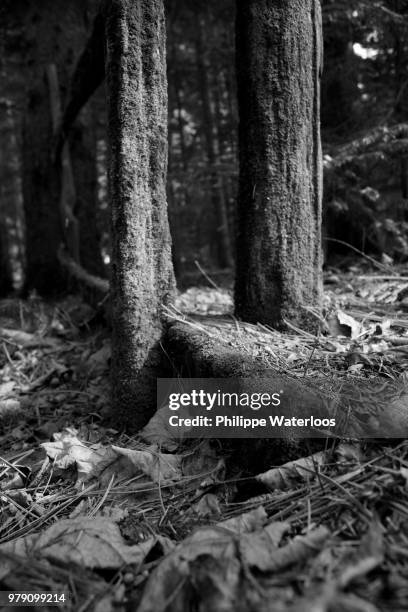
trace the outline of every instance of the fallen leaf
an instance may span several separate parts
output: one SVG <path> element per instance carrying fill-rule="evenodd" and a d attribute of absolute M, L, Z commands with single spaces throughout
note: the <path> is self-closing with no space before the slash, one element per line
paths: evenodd
<path fill-rule="evenodd" d="M 350 467 L 350 465 L 354 467 L 361 464 L 364 459 L 364 455 L 361 448 L 360 444 L 345 443 L 341 443 L 336 447 L 335 452 L 336 460 L 339 465 L 344 466 Z"/>
<path fill-rule="evenodd" d="M 221 510 L 220 503 L 216 495 L 212 494 L 205 494 L 197 503 L 192 506 L 192 511 L 197 515 L 202 518 L 216 516 L 221 514 Z"/>
<path fill-rule="evenodd" d="M 182 434 L 183 428 L 178 427 L 176 428 L 170 426 L 169 421 L 169 411 L 167 405 L 157 411 L 140 433 L 141 438 L 150 444 L 156 444 L 166 450 L 173 451 L 177 448 L 182 440 Z M 187 431 L 190 428 L 186 428 Z"/>
<path fill-rule="evenodd" d="M 109 366 L 109 360 L 111 357 L 111 348 L 109 344 L 106 344 L 103 346 L 89 357 L 86 363 L 87 368 L 91 371 L 93 375 L 97 375 L 103 373 Z"/>
<path fill-rule="evenodd" d="M 236 593 L 237 579 L 242 576 L 249 567 L 261 567 L 263 571 L 279 571 L 297 563 L 303 563 L 310 557 L 318 553 L 329 535 L 328 529 L 322 527 L 310 532 L 305 536 L 298 536 L 283 548 L 278 548 L 268 534 L 268 527 L 253 533 L 240 534 L 228 532 L 220 522 L 219 526 L 201 528 L 175 548 L 150 575 L 137 612 L 155 612 L 166 609 L 171 599 L 173 611 L 189 609 L 188 598 L 192 584 L 201 585 L 195 592 L 197 609 L 234 611 L 238 609 L 237 604 L 234 600 Z M 216 606 L 221 602 L 227 607 L 209 607 L 212 589 L 216 595 Z M 279 538 L 276 525 L 270 524 L 270 532 L 273 537 Z M 223 577 L 221 583 L 211 569 L 217 568 L 216 574 Z M 280 529 L 281 535 L 287 529 L 287 525 L 283 523 Z M 207 589 L 202 589 L 205 580 L 209 588 L 210 596 Z M 206 607 L 200 605 L 205 600 Z"/>
<path fill-rule="evenodd" d="M 317 528 L 306 535 L 296 537 L 283 547 L 276 550 L 269 560 L 269 564 L 265 568 L 265 570 L 276 572 L 283 570 L 296 563 L 304 563 L 310 557 L 319 553 L 330 534 L 327 528 L 322 526 Z"/>
<path fill-rule="evenodd" d="M 272 562 L 271 559 L 275 558 L 278 546 L 282 538 L 290 529 L 290 523 L 285 522 L 269 523 L 262 531 L 249 534 L 243 534 L 239 542 L 239 547 L 241 558 L 244 559 L 248 567 L 256 568 L 261 571 L 265 571 L 269 570 Z"/>
<path fill-rule="evenodd" d="M 188 563 L 188 579 L 194 592 L 194 598 L 199 600 L 199 609 L 208 612 L 237 612 L 250 609 L 246 600 L 244 591 L 240 588 L 242 584 L 240 563 L 237 558 L 215 559 L 208 554 Z M 181 610 L 192 609 L 184 605 L 180 607 L 176 610 Z"/>
<path fill-rule="evenodd" d="M 262 483 L 271 490 L 279 489 L 281 490 L 292 486 L 293 481 L 307 481 L 316 477 L 316 471 L 325 464 L 327 456 L 325 452 L 319 452 L 310 456 L 298 459 L 287 463 L 283 465 L 260 474 L 256 476 L 256 480 Z"/>
<path fill-rule="evenodd" d="M 76 465 L 78 476 L 77 485 L 87 481 L 94 477 L 98 477 L 105 468 L 117 459 L 117 454 L 109 447 L 104 447 L 101 445 L 95 445 L 87 446 L 78 438 L 76 430 L 72 429 L 68 429 L 63 432 L 54 434 L 55 442 L 46 442 L 41 444 L 50 459 L 54 460 L 54 465 L 59 468 L 64 470 Z"/>
<path fill-rule="evenodd" d="M 39 555 L 58 563 L 73 563 L 85 568 L 96 569 L 119 569 L 125 564 L 141 564 L 152 549 L 158 545 L 163 555 L 171 551 L 174 546 L 169 539 L 159 536 L 154 536 L 135 545 L 128 546 L 122 536 L 116 523 L 101 517 L 88 518 L 80 517 L 74 519 L 61 520 L 54 524 L 41 534 L 24 538 L 1 545 L 0 551 L 11 553 L 21 556 Z"/>
<path fill-rule="evenodd" d="M 385 550 L 384 539 L 384 529 L 378 521 L 374 521 L 365 535 L 364 535 L 356 552 L 350 560 L 350 565 L 343 571 L 338 580 L 338 584 L 341 589 L 345 589 L 355 580 L 364 576 L 383 563 Z"/>
<path fill-rule="evenodd" d="M 251 532 L 262 528 L 267 521 L 267 514 L 263 506 L 259 506 L 259 507 L 251 511 L 223 521 L 218 523 L 216 525 L 223 528 L 238 533 Z"/>
<path fill-rule="evenodd" d="M 179 480 L 182 476 L 181 466 L 182 462 L 182 456 L 162 453 L 158 449 L 155 445 L 146 450 L 135 450 L 112 446 L 112 450 L 119 456 L 125 457 L 135 470 L 136 473 L 141 472 L 148 476 L 154 482 L 160 482 L 164 480 Z"/>
<path fill-rule="evenodd" d="M 5 382 L 1 384 L 0 385 L 0 398 L 3 399 L 7 397 L 13 390 L 17 384 L 13 381 L 8 381 L 10 382 Z"/>
<path fill-rule="evenodd" d="M 349 315 L 341 310 L 337 310 L 336 314 L 330 317 L 327 321 L 328 328 L 331 336 L 342 336 L 349 337 L 353 339 L 359 335 L 361 331 L 361 326 L 359 322 Z"/>

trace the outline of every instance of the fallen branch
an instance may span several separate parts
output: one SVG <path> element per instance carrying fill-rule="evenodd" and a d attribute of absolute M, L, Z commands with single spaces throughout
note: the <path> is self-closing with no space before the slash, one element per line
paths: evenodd
<path fill-rule="evenodd" d="M 106 280 L 91 274 L 85 270 L 82 266 L 75 262 L 67 253 L 64 248 L 60 248 L 58 254 L 58 258 L 63 267 L 77 280 L 84 285 L 102 295 L 99 297 L 106 297 L 109 292 L 109 282 Z"/>

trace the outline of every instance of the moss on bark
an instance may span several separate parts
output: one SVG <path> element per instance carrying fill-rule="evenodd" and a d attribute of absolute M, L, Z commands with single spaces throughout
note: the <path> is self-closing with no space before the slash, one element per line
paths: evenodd
<path fill-rule="evenodd" d="M 110 0 L 105 6 L 107 56 L 106 67 L 110 155 L 109 170 L 109 183 L 112 218 L 112 381 L 115 418 L 122 424 L 137 429 L 144 425 L 154 409 L 157 369 L 161 358 L 158 349 L 163 330 L 161 310 L 162 304 L 172 293 L 174 285 L 166 199 L 167 143 L 167 93 L 165 47 L 165 20 L 162 0 Z"/>
<path fill-rule="evenodd" d="M 321 298 L 321 208 L 322 174 L 319 117 L 322 46 L 320 6 L 319 0 L 237 0 L 237 15 L 236 28 L 240 164 L 238 208 L 237 270 L 235 296 L 237 315 L 245 320 L 279 326 L 286 319 L 300 321 L 303 307 L 319 307 Z"/>

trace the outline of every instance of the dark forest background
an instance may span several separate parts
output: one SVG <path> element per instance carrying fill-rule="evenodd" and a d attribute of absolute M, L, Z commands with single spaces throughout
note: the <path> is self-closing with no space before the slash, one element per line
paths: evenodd
<path fill-rule="evenodd" d="M 363 252 L 402 263 L 408 258 L 408 150 L 403 139 L 393 133 L 387 140 L 387 129 L 408 121 L 408 4 L 406 0 L 367 1 L 326 0 L 322 1 L 325 57 L 322 85 L 322 133 L 325 169 L 323 242 L 326 264 L 346 262 L 356 254 L 346 243 Z M 232 0 L 197 2 L 185 0 L 167 0 L 167 32 L 169 156 L 167 188 L 175 270 L 179 286 L 194 284 L 201 275 L 198 265 L 215 278 L 231 278 L 234 264 L 234 229 L 238 170 L 237 155 L 237 113 L 234 40 L 234 4 Z M 70 78 L 91 30 L 98 3 L 94 0 L 66 2 L 55 0 L 38 5 L 34 2 L 2 3 L 0 17 L 1 30 L 0 165 L 1 206 L 0 229 L 0 294 L 7 295 L 13 288 L 48 295 L 73 288 L 71 280 L 58 269 L 60 264 L 55 257 L 59 243 L 58 186 L 49 180 L 54 145 L 51 104 L 46 72 L 50 65 L 56 66 L 61 94 L 60 106 L 66 105 Z M 80 260 L 85 269 L 96 276 L 108 277 L 110 256 L 106 168 L 107 158 L 105 93 L 103 84 L 82 111 L 69 135 L 70 159 L 75 185 L 74 213 L 80 227 Z M 50 202 L 55 202 L 55 214 L 50 214 Z"/>

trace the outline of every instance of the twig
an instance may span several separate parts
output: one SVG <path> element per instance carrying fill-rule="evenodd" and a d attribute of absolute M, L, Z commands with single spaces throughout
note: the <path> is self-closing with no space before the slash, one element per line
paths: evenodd
<path fill-rule="evenodd" d="M 197 260 L 194 261 L 194 262 L 198 269 L 204 277 L 216 290 L 220 290 L 220 288 L 208 275 L 203 269 Z"/>
<path fill-rule="evenodd" d="M 352 245 L 344 241 L 337 239 L 326 237 L 322 238 L 326 241 L 329 241 L 344 245 L 353 250 L 369 261 L 375 266 L 382 270 L 386 271 L 390 271 L 390 267 L 380 263 L 373 258 L 367 255 Z"/>
<path fill-rule="evenodd" d="M 408 277 L 404 276 L 392 275 L 377 275 L 374 274 L 370 275 L 359 275 L 357 278 L 360 280 L 365 280 L 386 281 L 395 281 L 408 282 Z"/>

